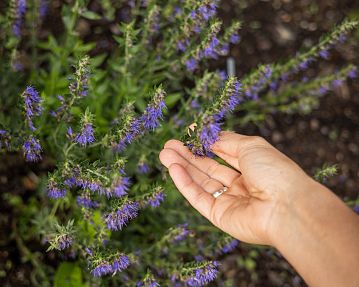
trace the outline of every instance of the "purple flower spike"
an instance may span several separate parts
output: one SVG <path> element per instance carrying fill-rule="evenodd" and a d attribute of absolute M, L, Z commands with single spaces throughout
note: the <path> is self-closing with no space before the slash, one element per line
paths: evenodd
<path fill-rule="evenodd" d="M 46 16 L 48 9 L 48 0 L 40 0 L 39 12 L 40 18 L 44 18 Z"/>
<path fill-rule="evenodd" d="M 121 206 L 118 210 L 105 215 L 104 218 L 106 224 L 108 229 L 113 230 L 122 230 L 123 227 L 132 219 L 138 216 L 139 204 L 136 202 L 127 202 Z"/>
<path fill-rule="evenodd" d="M 35 131 L 36 129 L 33 124 L 33 121 L 32 121 L 35 116 L 38 116 L 42 114 L 41 98 L 36 90 L 36 89 L 31 86 L 28 86 L 23 93 L 22 96 L 24 99 L 24 107 L 26 120 L 31 131 Z"/>
<path fill-rule="evenodd" d="M 163 118 L 163 111 L 166 107 L 164 100 L 164 91 L 160 88 L 156 93 L 152 103 L 147 107 L 144 113 L 141 117 L 141 121 L 143 125 L 146 130 L 153 130 L 157 128 L 160 124 L 160 120 Z"/>
<path fill-rule="evenodd" d="M 63 250 L 71 246 L 71 245 L 73 241 L 72 237 L 70 235 L 66 234 L 62 236 L 61 236 L 58 242 L 58 248 L 59 250 Z"/>
<path fill-rule="evenodd" d="M 77 201 L 76 201 L 79 206 L 89 209 L 96 208 L 100 205 L 96 202 L 91 200 L 88 196 L 84 195 L 80 196 L 77 196 Z"/>
<path fill-rule="evenodd" d="M 191 59 L 187 60 L 185 64 L 188 71 L 193 72 L 197 67 L 197 61 L 193 58 L 189 58 Z"/>
<path fill-rule="evenodd" d="M 113 270 L 111 264 L 107 263 L 103 263 L 99 265 L 92 270 L 91 273 L 94 277 L 101 277 L 108 274 L 113 273 Z"/>
<path fill-rule="evenodd" d="M 218 272 L 218 263 L 215 261 L 211 262 L 208 263 L 208 264 L 201 268 L 199 268 L 195 270 L 193 275 L 188 278 L 185 283 L 190 287 L 199 287 L 204 286 L 212 281 L 216 279 Z"/>
<path fill-rule="evenodd" d="M 137 167 L 138 172 L 141 174 L 148 174 L 150 172 L 150 168 L 148 164 L 143 161 L 140 161 Z"/>
<path fill-rule="evenodd" d="M 56 183 L 52 180 L 50 181 L 49 181 L 47 189 L 47 194 L 49 198 L 56 199 L 62 198 L 66 196 L 67 191 L 66 189 L 62 189 L 58 187 Z"/>
<path fill-rule="evenodd" d="M 334 88 L 338 88 L 339 87 L 343 84 L 343 80 L 341 79 L 336 79 L 332 81 L 332 84 Z"/>
<path fill-rule="evenodd" d="M 237 34 L 232 34 L 230 37 L 229 41 L 231 42 L 229 43 L 235 44 L 239 43 L 241 39 L 241 37 Z"/>
<path fill-rule="evenodd" d="M 160 286 L 156 281 L 154 278 L 148 278 L 142 281 L 137 282 L 136 287 L 158 287 Z"/>
<path fill-rule="evenodd" d="M 329 51 L 327 49 L 323 49 L 325 50 L 321 50 L 319 53 L 319 56 L 324 59 L 328 59 L 329 57 Z"/>
<path fill-rule="evenodd" d="M 356 67 L 355 67 L 348 72 L 348 77 L 351 79 L 355 79 L 358 75 L 358 71 Z"/>
<path fill-rule="evenodd" d="M 211 145 L 213 145 L 219 138 L 219 132 L 221 131 L 220 124 L 221 123 L 216 122 L 212 117 L 212 121 L 211 119 L 207 119 L 207 123 L 205 123 L 199 135 L 200 142 L 201 142 L 203 146 L 206 151 L 210 151 Z"/>
<path fill-rule="evenodd" d="M 20 38 L 21 36 L 21 28 L 26 11 L 26 0 L 18 0 L 14 2 L 16 3 L 16 9 L 15 20 L 13 24 L 12 30 L 15 37 Z"/>
<path fill-rule="evenodd" d="M 238 246 L 239 242 L 238 240 L 234 239 L 232 240 L 228 243 L 222 247 L 221 252 L 222 254 L 226 254 L 231 252 Z"/>
<path fill-rule="evenodd" d="M 146 204 L 152 206 L 150 207 L 155 208 L 159 206 L 163 202 L 165 198 L 165 194 L 163 193 L 162 189 L 158 189 L 160 190 L 154 192 L 147 200 Z"/>
<path fill-rule="evenodd" d="M 23 153 L 26 161 L 31 162 L 37 162 L 42 159 L 41 154 L 42 149 L 40 144 L 39 140 L 34 137 L 31 135 L 24 143 L 22 149 L 23 149 Z"/>
<path fill-rule="evenodd" d="M 87 146 L 87 145 L 92 143 L 95 141 L 94 132 L 93 128 L 91 123 L 85 123 L 81 130 L 81 132 L 75 136 L 74 141 L 81 145 L 82 146 Z"/>
<path fill-rule="evenodd" d="M 108 197 L 114 196 L 119 198 L 124 196 L 126 195 L 130 185 L 130 178 L 128 177 L 118 177 L 113 183 L 111 190 L 108 191 L 107 194 Z"/>
<path fill-rule="evenodd" d="M 194 233 L 188 229 L 188 223 L 184 223 L 177 226 L 175 230 L 176 233 L 174 237 L 172 238 L 171 243 L 177 243 L 184 240 L 185 239 L 190 235 Z"/>
<path fill-rule="evenodd" d="M 113 261 L 112 266 L 112 270 L 114 273 L 123 271 L 124 270 L 130 265 L 130 261 L 129 257 L 125 255 L 122 255 Z"/>

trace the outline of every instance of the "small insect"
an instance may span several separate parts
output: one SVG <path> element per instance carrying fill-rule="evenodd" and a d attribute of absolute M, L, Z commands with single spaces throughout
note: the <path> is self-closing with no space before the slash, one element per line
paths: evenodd
<path fill-rule="evenodd" d="M 197 126 L 197 124 L 195 123 L 193 123 L 189 125 L 187 129 L 187 132 L 190 137 L 192 136 L 192 134 L 195 130 Z"/>

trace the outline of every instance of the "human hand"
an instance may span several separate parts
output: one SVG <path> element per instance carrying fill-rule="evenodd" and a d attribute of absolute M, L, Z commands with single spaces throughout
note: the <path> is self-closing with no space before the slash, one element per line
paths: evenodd
<path fill-rule="evenodd" d="M 272 236 L 280 230 L 282 216 L 287 216 L 288 208 L 295 200 L 296 196 L 308 188 L 314 181 L 296 164 L 262 138 L 258 137 L 240 135 L 232 132 L 221 132 L 220 140 L 213 145 L 213 152 L 234 168 L 220 164 L 213 159 L 195 157 L 180 141 L 171 140 L 166 143 L 160 154 L 160 160 L 167 167 L 176 186 L 192 206 L 216 226 L 239 240 L 250 243 L 273 245 Z M 228 190 L 217 198 L 212 197 L 212 193 L 218 190 L 224 186 L 228 187 Z"/>

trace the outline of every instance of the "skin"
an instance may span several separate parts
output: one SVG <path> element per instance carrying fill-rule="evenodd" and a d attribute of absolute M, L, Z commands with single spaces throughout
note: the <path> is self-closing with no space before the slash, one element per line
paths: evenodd
<path fill-rule="evenodd" d="M 216 226 L 225 232 L 240 240 L 248 243 L 269 245 L 278 249 L 310 286 L 359 286 L 359 217 L 328 189 L 311 178 L 293 161 L 260 137 L 247 136 L 229 132 L 222 132 L 219 141 L 212 146 L 212 151 L 232 167 L 220 164 L 213 159 L 196 157 L 178 140 L 169 140 L 160 154 L 161 163 L 168 168 L 169 173 L 178 189 L 194 208 Z M 216 199 L 211 194 L 224 186 L 228 186 L 228 190 Z"/>

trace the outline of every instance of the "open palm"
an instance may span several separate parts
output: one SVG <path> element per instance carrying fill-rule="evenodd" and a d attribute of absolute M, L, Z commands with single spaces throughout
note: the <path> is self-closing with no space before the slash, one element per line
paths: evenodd
<path fill-rule="evenodd" d="M 195 157 L 180 141 L 171 140 L 166 143 L 160 154 L 160 160 L 169 170 L 170 175 L 179 191 L 184 195 L 191 205 L 216 226 L 236 238 L 249 243 L 266 244 L 271 244 L 270 234 L 275 228 L 275 222 L 280 213 L 280 203 L 283 198 L 288 198 L 289 187 L 293 185 L 298 179 L 298 172 L 306 177 L 304 172 L 292 161 L 261 138 L 240 135 L 230 132 L 222 132 L 219 140 L 213 147 L 213 152 L 234 168 L 220 164 L 215 159 Z M 213 198 L 212 194 L 225 186 L 229 187 L 227 191 L 217 198 Z"/>

